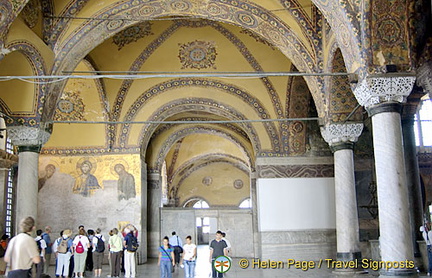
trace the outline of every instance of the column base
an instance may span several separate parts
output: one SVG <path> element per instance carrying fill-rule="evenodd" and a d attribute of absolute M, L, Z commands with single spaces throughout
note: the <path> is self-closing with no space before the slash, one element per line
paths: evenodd
<path fill-rule="evenodd" d="M 414 269 L 392 269 L 388 270 L 382 269 L 379 271 L 379 277 L 384 277 L 382 278 L 389 277 L 400 277 L 398 278 L 407 277 L 418 277 L 418 272 L 417 268 L 412 268 Z"/>
<path fill-rule="evenodd" d="M 369 273 L 361 267 L 361 262 L 362 258 L 361 256 L 361 252 L 338 252 L 336 256 L 336 260 L 339 262 L 345 263 L 343 267 L 337 267 L 331 272 L 336 275 L 341 275 L 352 276 L 358 274 L 364 274 Z"/>

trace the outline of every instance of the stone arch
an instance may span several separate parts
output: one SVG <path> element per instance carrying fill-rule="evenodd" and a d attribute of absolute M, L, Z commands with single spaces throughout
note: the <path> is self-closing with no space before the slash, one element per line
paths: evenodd
<path fill-rule="evenodd" d="M 215 159 L 201 163 L 192 167 L 188 167 L 201 159 L 202 160 L 204 156 L 200 156 L 194 159 L 189 161 L 183 165 L 180 165 L 179 169 L 173 174 L 174 178 L 179 172 L 185 171 L 184 175 L 180 179 L 176 185 L 172 184 L 172 181 L 169 181 L 168 184 L 173 192 L 174 196 L 176 196 L 181 186 L 186 179 L 194 172 L 202 168 L 210 165 L 216 163 L 227 163 L 243 172 L 249 176 L 250 176 L 251 172 L 249 167 L 245 163 L 245 162 L 233 157 L 229 158 L 225 156 L 220 154 L 216 154 L 216 156 L 210 154 L 206 154 L 205 157 L 210 156 Z"/>
<path fill-rule="evenodd" d="M 143 2 L 138 1 L 126 4 L 122 3 L 98 14 L 98 17 L 112 20 L 86 22 L 75 32 L 62 43 L 57 45 L 55 49 L 57 55 L 52 74 L 60 74 L 64 71 L 72 70 L 78 62 L 96 46 L 109 37 L 131 25 L 136 24 L 136 21 L 129 21 L 121 19 L 115 21 L 116 17 L 132 15 L 145 20 L 150 20 L 162 17 L 177 16 L 209 19 L 239 26 L 248 29 L 266 39 L 290 59 L 300 71 L 311 72 L 316 69 L 316 58 L 287 26 L 272 14 L 261 7 L 250 2 L 213 0 L 202 2 L 174 1 L 167 5 L 165 1 L 159 0 Z M 55 106 L 59 92 L 64 84 L 58 83 L 51 86 L 50 91 L 53 95 L 48 99 L 45 108 Z M 315 77 L 307 77 L 307 81 L 312 92 L 320 90 Z M 48 120 L 53 117 L 50 113 L 44 114 L 44 120 Z"/>
<path fill-rule="evenodd" d="M 12 52 L 16 51 L 20 53 L 25 57 L 29 64 L 33 72 L 33 74 L 38 76 L 45 75 L 47 71 L 47 67 L 44 60 L 42 54 L 38 50 L 36 46 L 27 41 L 21 40 L 17 41 L 14 41 L 4 46 Z M 6 121 L 9 126 L 22 125 L 26 125 L 30 126 L 35 127 L 39 126 L 39 121 L 41 117 L 42 113 L 43 103 L 46 97 L 47 86 L 34 82 L 34 89 L 35 101 L 34 114 L 29 116 L 27 115 L 18 115 L 12 118 L 8 118 Z M 8 109 L 2 101 L 1 104 L 3 111 L 8 111 Z"/>
<path fill-rule="evenodd" d="M 198 126 L 186 127 L 170 135 L 165 141 L 162 147 L 160 148 L 156 157 L 157 157 L 155 162 L 147 161 L 147 164 L 153 169 L 160 171 L 162 167 L 165 158 L 168 152 L 175 143 L 179 140 L 189 135 L 201 133 L 208 134 L 216 135 L 227 139 L 237 145 L 248 159 L 247 164 L 252 165 L 253 154 L 249 152 L 247 147 L 235 138 L 221 129 L 199 125 Z"/>
<path fill-rule="evenodd" d="M 234 113 L 235 109 L 225 105 L 221 106 L 213 101 L 208 99 L 182 99 L 184 100 L 167 103 L 159 109 L 159 112 L 151 116 L 150 120 L 160 121 L 158 119 L 165 119 L 177 114 L 181 111 L 183 112 L 194 111 L 206 112 L 212 114 L 224 117 L 233 120 L 245 120 L 246 118 L 241 113 Z M 244 130 L 252 144 L 255 156 L 260 155 L 261 147 L 260 139 L 255 129 L 251 124 L 246 122 L 247 123 L 239 123 L 240 128 Z M 142 156 L 145 157 L 145 154 L 152 135 L 158 127 L 153 124 L 145 124 L 142 128 L 139 137 L 140 146 Z"/>

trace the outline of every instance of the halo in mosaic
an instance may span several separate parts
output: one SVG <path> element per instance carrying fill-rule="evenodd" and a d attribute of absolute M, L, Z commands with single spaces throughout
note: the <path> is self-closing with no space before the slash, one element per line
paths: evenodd
<path fill-rule="evenodd" d="M 152 23 L 146 21 L 138 24 L 125 29 L 117 34 L 113 37 L 113 43 L 117 45 L 119 50 L 125 46 L 125 45 L 138 41 L 138 40 L 147 36 L 153 35 L 152 31 L 151 30 Z"/>
<path fill-rule="evenodd" d="M 184 44 L 179 44 L 180 47 L 179 52 L 179 58 L 182 65 L 181 69 L 189 68 L 198 70 L 202 69 L 211 68 L 216 69 L 215 61 L 217 54 L 215 44 L 214 42 L 202 41 L 195 40 L 195 41 Z"/>
<path fill-rule="evenodd" d="M 55 113 L 54 120 L 59 121 L 84 121 L 86 120 L 83 114 L 84 114 L 85 106 L 79 92 L 69 91 L 64 91 L 60 99 L 57 104 L 57 108 Z"/>

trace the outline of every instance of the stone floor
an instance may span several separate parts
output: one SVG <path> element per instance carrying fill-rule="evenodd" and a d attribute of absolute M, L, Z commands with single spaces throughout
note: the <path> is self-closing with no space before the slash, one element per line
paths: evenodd
<path fill-rule="evenodd" d="M 377 271 L 370 270 L 363 274 L 345 273 L 336 273 L 331 269 L 329 269 L 325 263 L 320 267 L 316 266 L 307 270 L 297 269 L 292 267 L 288 268 L 285 263 L 282 268 L 276 268 L 272 269 L 268 268 L 264 269 L 252 268 L 252 259 L 247 259 L 249 266 L 246 268 L 241 268 L 240 265 L 244 265 L 246 259 L 239 258 L 235 258 L 232 263 L 232 265 L 228 272 L 226 272 L 224 277 L 231 278 L 274 278 L 297 277 L 313 277 L 328 278 L 332 277 L 339 278 L 355 277 L 368 278 L 374 278 L 380 276 Z M 207 246 L 199 246 L 198 251 L 198 256 L 196 268 L 196 274 L 195 278 L 207 278 L 211 277 L 211 265 L 208 260 L 209 254 Z M 149 259 L 147 263 L 137 266 L 137 278 L 156 278 L 160 277 L 160 271 L 157 263 L 157 259 Z M 173 278 L 180 278 L 184 277 L 184 270 L 177 266 L 174 274 L 173 272 Z M 109 265 L 103 265 L 102 278 L 106 278 L 109 274 Z M 426 273 L 419 273 L 419 277 L 427 277 Z M 91 273 L 86 273 L 86 277 L 92 277 Z M 49 272 L 54 272 L 54 268 L 52 265 Z"/>

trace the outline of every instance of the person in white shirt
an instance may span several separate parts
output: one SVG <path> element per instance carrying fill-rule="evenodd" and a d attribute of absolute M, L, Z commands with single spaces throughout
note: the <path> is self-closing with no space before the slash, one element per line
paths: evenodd
<path fill-rule="evenodd" d="M 186 239 L 186 243 L 183 247 L 183 254 L 182 259 L 181 266 L 184 266 L 185 270 L 185 278 L 194 278 L 195 276 L 195 269 L 197 253 L 197 249 L 196 245 L 192 243 L 192 239 L 191 236 L 187 236 Z"/>
<path fill-rule="evenodd" d="M 425 241 L 427 246 L 428 258 L 428 268 L 427 275 L 430 276 L 431 276 L 432 270 L 432 231 L 430 230 L 428 231 L 426 224 L 425 226 L 421 225 L 423 226 L 420 226 L 420 231 Z"/>
<path fill-rule="evenodd" d="M 85 230 L 80 228 L 79 233 L 73 240 L 74 260 L 74 267 L 75 277 L 83 277 L 83 273 L 85 269 L 85 265 L 87 254 L 88 249 L 90 245 L 89 239 L 88 238 L 85 234 Z"/>
<path fill-rule="evenodd" d="M 230 241 L 226 239 L 226 233 L 224 232 L 222 232 L 222 240 L 226 242 L 227 246 L 225 249 L 227 250 L 227 254 L 229 254 L 231 250 L 231 243 L 229 242 Z"/>
<path fill-rule="evenodd" d="M 36 277 L 39 278 L 40 278 L 43 272 L 45 260 L 45 253 L 47 246 L 46 242 L 42 237 L 42 233 L 44 232 L 40 229 L 36 231 L 37 238 L 36 236 L 35 240 L 37 244 L 41 259 L 40 263 L 36 264 Z"/>

